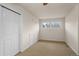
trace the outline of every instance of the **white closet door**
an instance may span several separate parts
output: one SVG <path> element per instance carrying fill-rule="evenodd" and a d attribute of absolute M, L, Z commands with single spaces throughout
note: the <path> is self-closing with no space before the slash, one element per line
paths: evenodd
<path fill-rule="evenodd" d="M 21 17 L 17 14 L 11 11 L 4 8 L 3 9 L 3 20 L 4 24 L 3 22 L 4 28 L 4 44 L 5 46 L 4 47 L 5 51 L 4 49 L 5 54 L 4 52 L 5 56 L 9 56 L 14 55 L 17 53 L 18 53 L 19 49 L 19 17 Z"/>
<path fill-rule="evenodd" d="M 2 13 L 2 7 L 0 5 L 0 56 L 3 56 L 4 54 L 4 45 L 3 34 L 3 29 L 4 31 L 3 26 Z"/>

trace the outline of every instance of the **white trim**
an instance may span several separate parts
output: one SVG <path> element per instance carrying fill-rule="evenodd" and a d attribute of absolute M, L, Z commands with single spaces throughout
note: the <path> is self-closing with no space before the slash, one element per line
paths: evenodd
<path fill-rule="evenodd" d="M 77 54 L 75 55 L 79 55 L 77 51 L 73 48 L 66 42 L 66 44 Z"/>

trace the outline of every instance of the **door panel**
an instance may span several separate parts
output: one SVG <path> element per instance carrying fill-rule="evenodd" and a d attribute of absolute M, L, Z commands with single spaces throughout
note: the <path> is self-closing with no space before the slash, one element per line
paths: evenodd
<path fill-rule="evenodd" d="M 19 22 L 18 24 L 19 20 L 19 15 L 18 15 L 15 13 L 4 8 L 3 9 L 3 18 L 4 32 L 4 43 L 5 47 L 4 45 L 5 53 L 4 52 L 5 56 L 8 55 L 8 56 L 15 55 L 19 50 Z"/>
<path fill-rule="evenodd" d="M 3 47 L 4 45 L 3 41 L 4 43 L 3 36 L 3 26 L 2 13 L 2 7 L 0 5 L 0 56 L 3 56 L 4 54 L 4 50 L 3 52 L 4 49 Z"/>

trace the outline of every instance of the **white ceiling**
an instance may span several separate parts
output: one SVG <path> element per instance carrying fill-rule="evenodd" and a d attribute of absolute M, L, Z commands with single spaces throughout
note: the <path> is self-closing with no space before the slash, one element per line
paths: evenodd
<path fill-rule="evenodd" d="M 48 5 L 47 6 L 43 6 L 43 4 L 41 3 L 23 3 L 20 5 L 22 5 L 34 14 L 41 19 L 46 18 L 59 18 L 64 17 L 68 14 L 66 13 L 69 13 L 71 9 L 76 5 L 72 3 L 48 3 Z"/>

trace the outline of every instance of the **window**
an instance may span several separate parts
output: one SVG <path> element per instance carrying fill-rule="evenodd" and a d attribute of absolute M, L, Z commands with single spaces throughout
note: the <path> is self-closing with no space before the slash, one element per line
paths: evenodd
<path fill-rule="evenodd" d="M 49 28 L 49 23 L 43 23 L 42 26 L 44 28 Z"/>
<path fill-rule="evenodd" d="M 57 22 L 53 22 L 50 24 L 52 28 L 59 28 L 60 26 L 61 25 Z"/>
<path fill-rule="evenodd" d="M 52 21 L 54 22 L 46 22 L 42 23 L 42 27 L 45 28 L 60 28 L 61 26 L 61 22 L 56 22 Z"/>

